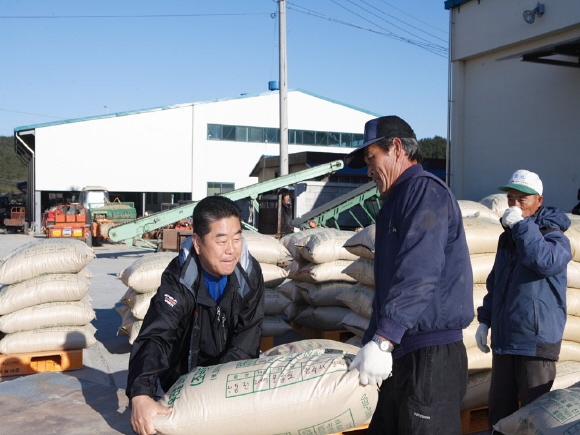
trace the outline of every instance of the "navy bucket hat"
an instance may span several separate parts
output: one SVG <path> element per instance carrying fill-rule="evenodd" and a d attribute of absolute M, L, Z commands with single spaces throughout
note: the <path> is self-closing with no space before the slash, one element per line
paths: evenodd
<path fill-rule="evenodd" d="M 364 149 L 368 146 L 382 139 L 398 137 L 399 138 L 411 138 L 416 139 L 416 135 L 410 126 L 402 119 L 397 116 L 383 116 L 385 117 L 376 118 L 366 122 L 365 127 L 363 143 L 361 146 L 344 157 L 344 163 L 351 168 L 356 169 L 362 168 L 366 166 L 364 159 Z"/>

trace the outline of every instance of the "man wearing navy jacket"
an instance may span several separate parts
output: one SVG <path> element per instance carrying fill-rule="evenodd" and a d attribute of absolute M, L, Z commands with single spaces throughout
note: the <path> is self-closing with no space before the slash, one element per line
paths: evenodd
<path fill-rule="evenodd" d="M 409 125 L 398 116 L 386 116 L 366 122 L 363 145 L 345 157 L 345 163 L 352 168 L 368 167 L 367 172 L 386 199 L 377 217 L 374 268 L 376 290 L 373 305 L 373 313 L 360 350 L 349 369 L 359 369 L 361 384 L 380 384 L 380 391 L 378 404 L 366 434 L 461 434 L 460 403 L 467 387 L 467 358 L 462 332 L 474 318 L 472 271 L 460 209 L 455 197 L 445 183 L 421 168 L 422 157 L 415 134 Z"/>
<path fill-rule="evenodd" d="M 480 324 L 476 333 L 477 346 L 485 353 L 490 351 L 487 344 L 488 330 L 491 326 L 492 373 L 489 397 L 489 417 L 491 425 L 518 410 L 520 401 L 523 407 L 551 389 L 556 373 L 555 362 L 559 357 L 566 317 L 567 266 L 572 257 L 570 242 L 564 233 L 570 227 L 570 220 L 559 208 L 543 206 L 543 184 L 538 175 L 527 170 L 517 170 L 506 185 L 498 188 L 503 191 L 507 191 L 508 207 L 501 220 L 505 232 L 500 235 L 494 266 L 486 282 L 488 292 L 477 311 Z"/>

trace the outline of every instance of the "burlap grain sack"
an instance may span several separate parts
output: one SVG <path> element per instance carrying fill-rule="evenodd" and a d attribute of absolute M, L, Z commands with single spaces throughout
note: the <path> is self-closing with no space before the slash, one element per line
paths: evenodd
<path fill-rule="evenodd" d="M 199 367 L 191 373 L 182 376 L 159 402 L 162 406 L 170 406 L 174 409 L 168 417 L 159 415 L 154 418 L 154 425 L 159 435 L 212 435 L 230 433 L 238 435 L 270 435 L 327 434 L 339 432 L 359 426 L 368 420 L 373 414 L 378 398 L 377 386 L 360 386 L 358 370 L 348 371 L 347 367 L 355 356 L 332 350 L 317 349 L 287 356 L 276 356 L 224 364 L 211 367 Z"/>
<path fill-rule="evenodd" d="M 297 280 L 296 285 L 301 293 L 303 299 L 311 306 L 346 306 L 343 302 L 338 299 L 341 293 L 353 286 L 351 282 L 333 281 L 322 283 L 310 283 Z"/>
<path fill-rule="evenodd" d="M 357 336 L 362 338 L 370 323 L 370 319 L 351 311 L 343 319 L 341 323 L 345 328 Z"/>
<path fill-rule="evenodd" d="M 269 315 L 283 314 L 285 308 L 292 301 L 277 290 L 273 289 L 266 288 L 265 291 L 264 314 Z"/>
<path fill-rule="evenodd" d="M 574 261 L 570 261 L 567 266 L 567 273 L 568 287 L 580 289 L 580 262 Z"/>
<path fill-rule="evenodd" d="M 88 323 L 87 325 L 79 326 L 68 326 L 45 328 L 8 334 L 0 340 L 0 353 L 5 354 L 47 351 L 67 350 L 82 349 L 87 348 L 95 344 L 96 340 L 94 336 L 96 330 L 92 324 Z"/>
<path fill-rule="evenodd" d="M 486 284 L 482 283 L 478 283 L 473 285 L 473 291 L 474 309 L 474 313 L 477 317 L 477 308 L 481 307 L 483 304 L 483 300 L 487 292 Z"/>
<path fill-rule="evenodd" d="M 300 325 L 308 328 L 327 331 L 338 330 L 343 330 L 342 321 L 347 314 L 351 312 L 350 308 L 342 307 L 318 307 L 306 306 L 296 317 L 294 321 Z"/>
<path fill-rule="evenodd" d="M 569 238 L 571 246 L 573 256 L 572 260 L 578 262 L 580 261 L 580 220 L 577 215 L 576 218 L 571 218 L 571 225 L 565 233 L 565 235 Z"/>
<path fill-rule="evenodd" d="M 566 318 L 566 322 L 563 335 L 563 339 L 575 342 L 580 343 L 580 317 L 568 314 Z"/>
<path fill-rule="evenodd" d="M 492 352 L 484 353 L 480 351 L 478 347 L 469 347 L 468 349 L 466 345 L 467 356 L 468 362 L 468 370 L 473 371 L 479 371 L 484 370 L 491 369 L 492 361 Z M 465 334 L 464 337 L 465 340 Z M 489 346 L 489 340 L 488 343 Z"/>
<path fill-rule="evenodd" d="M 362 283 L 356 283 L 336 297 L 354 312 L 369 319 L 372 317 L 372 302 L 374 298 L 375 290 L 374 286 L 370 286 Z"/>
<path fill-rule="evenodd" d="M 299 281 L 288 279 L 281 284 L 276 288 L 277 291 L 292 302 L 306 304 L 298 286 L 297 285 Z"/>
<path fill-rule="evenodd" d="M 268 350 L 262 353 L 262 356 L 287 355 L 293 354 L 315 349 L 333 349 L 346 352 L 355 355 L 360 350 L 358 347 L 337 341 L 326 339 L 308 339 L 288 343 L 284 343 Z"/>
<path fill-rule="evenodd" d="M 288 271 L 285 269 L 274 264 L 264 263 L 260 264 L 262 271 L 265 286 L 272 288 L 276 287 L 283 283 L 288 276 Z"/>
<path fill-rule="evenodd" d="M 301 302 L 292 302 L 285 307 L 284 312 L 287 318 L 291 321 L 295 321 L 296 317 L 301 313 L 307 308 L 310 306 L 303 301 Z"/>
<path fill-rule="evenodd" d="M 488 220 L 476 218 L 464 218 L 463 222 L 469 253 L 471 255 L 475 254 L 494 253 L 497 251 L 499 237 L 504 231 L 502 226 L 499 222 L 495 223 Z"/>
<path fill-rule="evenodd" d="M 72 274 L 58 274 L 44 275 L 14 284 L 0 287 L 0 315 L 8 314 L 32 306 L 52 302 L 80 301 L 87 294 L 90 284 L 83 274 L 78 273 Z"/>
<path fill-rule="evenodd" d="M 287 270 L 289 271 L 288 277 L 298 281 L 318 283 L 333 281 L 344 281 L 354 283 L 356 280 L 342 271 L 354 262 L 346 260 L 335 260 L 330 262 L 321 264 L 307 263 L 298 263 L 294 261 L 289 265 Z M 297 271 L 292 272 L 296 263 L 299 266 Z"/>
<path fill-rule="evenodd" d="M 247 243 L 248 249 L 253 257 L 260 263 L 277 264 L 286 258 L 290 257 L 290 253 L 282 243 L 277 239 L 271 236 L 265 235 L 255 231 L 245 230 L 243 232 L 243 236 Z"/>
<path fill-rule="evenodd" d="M 261 337 L 276 337 L 281 335 L 293 329 L 292 327 L 278 316 L 276 315 L 265 315 L 263 319 Z"/>
<path fill-rule="evenodd" d="M 466 200 L 458 200 L 458 202 L 461 212 L 463 218 L 475 218 L 486 219 L 493 222 L 497 222 L 498 218 L 497 214 L 485 205 L 478 202 Z"/>
<path fill-rule="evenodd" d="M 495 259 L 495 253 L 488 254 L 480 254 L 470 255 L 471 267 L 472 265 L 473 280 L 474 284 L 485 284 L 488 276 L 492 269 Z"/>
<path fill-rule="evenodd" d="M 149 292 L 145 293 L 138 293 L 129 288 L 121 299 L 120 301 L 130 307 L 133 316 L 138 319 L 143 320 L 149 308 L 151 299 L 156 293 L 156 291 Z"/>
<path fill-rule="evenodd" d="M 580 317 L 580 289 L 568 287 L 566 291 L 566 296 L 567 312 L 569 315 L 578 316 Z"/>
<path fill-rule="evenodd" d="M 6 315 L 0 316 L 0 331 L 7 333 L 11 333 L 51 327 L 64 326 L 79 326 L 84 325 L 92 321 L 95 317 L 95 313 L 87 297 L 79 301 L 61 302 L 53 302 L 41 304 L 19 310 Z"/>
<path fill-rule="evenodd" d="M 0 284 L 8 285 L 32 279 L 46 274 L 77 273 L 83 269 L 95 256 L 93 249 L 86 244 L 78 240 L 70 239 L 51 238 L 34 241 L 24 245 L 17 249 L 0 261 Z"/>
<path fill-rule="evenodd" d="M 349 344 L 350 345 L 355 346 L 360 349 L 362 346 L 363 348 L 362 339 L 362 338 L 355 335 L 346 341 L 345 344 Z"/>
<path fill-rule="evenodd" d="M 125 285 L 131 288 L 136 292 L 141 293 L 145 293 L 157 290 L 161 283 L 161 278 L 162 274 L 170 262 L 175 258 L 177 254 L 173 252 L 164 252 L 146 255 L 137 260 L 130 266 L 119 273 L 118 276 Z"/>
<path fill-rule="evenodd" d="M 359 258 L 346 267 L 343 271 L 343 273 L 351 277 L 355 280 L 366 285 L 374 287 L 375 286 L 374 275 L 374 260 Z"/>
<path fill-rule="evenodd" d="M 577 433 L 580 429 L 580 387 L 575 387 L 553 390 L 543 395 L 514 413 L 495 424 L 493 428 L 505 435 L 528 434 L 555 435 L 569 435 Z"/>
<path fill-rule="evenodd" d="M 360 257 L 347 251 L 343 246 L 352 236 L 355 232 L 347 231 L 338 232 L 335 230 L 326 230 L 311 235 L 298 241 L 295 246 L 297 251 L 303 259 L 310 263 L 321 264 L 336 260 L 348 260 L 353 261 Z"/>
<path fill-rule="evenodd" d="M 374 259 L 376 226 L 377 225 L 373 224 L 356 233 L 344 243 L 344 248 L 356 256 L 372 260 Z"/>
<path fill-rule="evenodd" d="M 486 370 L 481 372 L 469 375 L 467 389 L 466 393 L 461 402 L 461 410 L 473 409 L 488 405 L 488 398 L 491 379 L 491 370 Z M 556 375 L 552 389 L 553 390 L 569 387 L 580 381 L 580 363 L 575 361 L 564 361 L 556 363 Z"/>

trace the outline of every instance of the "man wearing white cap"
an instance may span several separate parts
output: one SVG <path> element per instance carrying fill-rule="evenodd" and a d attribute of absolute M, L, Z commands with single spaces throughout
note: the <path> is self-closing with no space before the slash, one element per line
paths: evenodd
<path fill-rule="evenodd" d="M 551 389 L 556 372 L 555 363 L 558 360 L 566 317 L 567 264 L 572 258 L 570 242 L 564 233 L 570 226 L 570 220 L 559 208 L 543 206 L 543 185 L 538 175 L 527 170 L 517 170 L 506 185 L 498 188 L 507 192 L 508 208 L 501 219 L 504 231 L 500 237 L 494 265 L 486 283 L 488 293 L 477 311 L 480 324 L 476 333 L 476 339 L 479 349 L 486 353 L 490 351 L 487 344 L 488 330 L 491 326 L 492 374 L 489 396 L 489 417 L 491 426 L 519 409 L 518 399 L 523 407 Z"/>

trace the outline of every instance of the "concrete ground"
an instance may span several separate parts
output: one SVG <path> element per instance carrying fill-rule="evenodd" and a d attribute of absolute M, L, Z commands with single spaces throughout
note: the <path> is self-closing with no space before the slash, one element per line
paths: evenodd
<path fill-rule="evenodd" d="M 66 435 L 95 434 L 112 435 L 133 433 L 129 423 L 130 411 L 125 393 L 128 361 L 131 347 L 126 336 L 116 335 L 122 318 L 115 309 L 127 289 L 117 277 L 118 273 L 149 252 L 119 244 L 106 244 L 94 248 L 96 257 L 87 267 L 94 275 L 89 290 L 96 316 L 92 323 L 97 328 L 95 345 L 83 351 L 83 369 L 61 372 L 47 372 L 23 376 L 0 377 L 0 434 L 34 433 Z M 22 245 L 35 240 L 38 236 L 0 233 L 0 260 Z M 306 338 L 293 330 L 275 339 L 274 345 Z M 487 435 L 488 430 L 474 435 Z"/>

